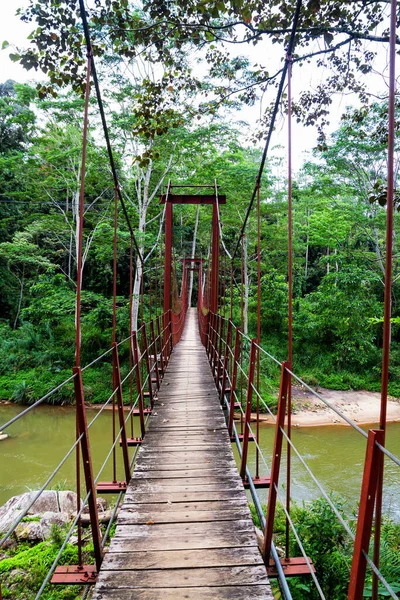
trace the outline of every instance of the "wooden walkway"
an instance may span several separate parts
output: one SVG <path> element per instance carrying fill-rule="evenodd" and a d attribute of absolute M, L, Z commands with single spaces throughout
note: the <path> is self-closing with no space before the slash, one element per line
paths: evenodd
<path fill-rule="evenodd" d="M 272 600 L 272 595 L 258 547 L 245 493 L 236 467 L 224 418 L 205 351 L 199 339 L 196 309 L 190 309 L 181 341 L 174 350 L 162 384 L 145 439 L 138 455 L 135 470 L 118 517 L 116 532 L 104 560 L 92 600 L 237 600 Z"/>

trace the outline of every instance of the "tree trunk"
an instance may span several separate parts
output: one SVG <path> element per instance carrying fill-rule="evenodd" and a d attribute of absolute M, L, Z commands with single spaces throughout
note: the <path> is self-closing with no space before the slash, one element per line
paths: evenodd
<path fill-rule="evenodd" d="M 15 320 L 13 326 L 13 330 L 15 330 L 17 326 L 21 309 L 22 305 L 24 286 L 24 267 L 23 267 L 21 279 L 17 278 L 19 280 L 20 286 L 20 292 L 16 315 Z"/>
<path fill-rule="evenodd" d="M 307 281 L 308 273 L 309 251 L 309 222 L 310 212 L 308 208 L 307 211 L 307 229 L 306 246 L 305 265 L 305 278 Z"/>
<path fill-rule="evenodd" d="M 132 312 L 132 331 L 136 331 L 137 327 L 139 314 L 140 292 L 141 285 L 142 279 L 142 274 L 143 270 L 141 261 L 140 261 L 139 256 L 136 261 L 136 269 L 135 276 L 133 284 Z"/>
<path fill-rule="evenodd" d="M 193 237 L 192 248 L 191 258 L 195 257 L 196 247 L 196 242 L 197 232 L 199 220 L 199 209 L 200 205 L 198 205 L 197 208 L 195 225 Z M 190 274 L 189 291 L 188 302 L 188 306 L 191 307 L 192 298 L 193 284 L 194 273 L 191 269 Z M 194 263 L 191 263 L 191 268 L 193 269 L 194 267 Z M 201 284 L 201 282 L 199 282 L 199 287 Z"/>

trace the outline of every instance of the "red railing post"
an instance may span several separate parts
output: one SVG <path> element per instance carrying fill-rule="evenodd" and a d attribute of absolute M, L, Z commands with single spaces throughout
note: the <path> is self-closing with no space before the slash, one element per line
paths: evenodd
<path fill-rule="evenodd" d="M 218 351 L 217 373 L 216 375 L 217 379 L 217 389 L 219 389 L 222 370 L 222 345 L 223 343 L 224 325 L 225 322 L 221 314 L 220 319 L 219 344 Z"/>
<path fill-rule="evenodd" d="M 153 392 L 153 388 L 152 373 L 148 349 L 148 345 L 146 329 L 146 325 L 143 321 L 142 326 L 142 331 L 144 350 L 144 354 L 146 363 L 146 367 L 148 375 L 148 387 L 150 406 L 152 409 L 154 404 Z"/>
<path fill-rule="evenodd" d="M 156 318 L 158 339 L 159 345 L 159 353 L 160 367 L 161 375 L 163 378 L 164 374 L 164 362 L 163 341 L 163 337 L 161 334 L 161 327 L 160 322 L 161 316 L 160 316 Z M 156 351 L 156 356 L 158 353 L 158 351 Z"/>
<path fill-rule="evenodd" d="M 169 349 L 168 358 L 168 362 L 170 357 L 174 346 L 173 341 L 173 331 L 172 324 L 173 326 L 172 319 L 172 309 L 170 309 L 169 312 L 169 334 L 170 332 L 169 339 L 169 343 L 168 347 Z"/>
<path fill-rule="evenodd" d="M 383 444 L 385 434 L 384 430 L 369 430 L 361 491 L 356 533 L 348 594 L 348 600 L 362 600 L 363 596 L 367 562 L 364 553 L 368 554 L 372 527 L 374 509 L 380 471 L 383 458 L 381 450 L 377 447 L 376 443 Z"/>
<path fill-rule="evenodd" d="M 103 557 L 103 553 L 101 543 L 101 536 L 96 498 L 96 492 L 94 480 L 87 424 L 81 368 L 79 367 L 73 367 L 76 408 L 78 421 L 79 434 L 83 436 L 80 442 L 85 479 L 87 493 L 89 494 L 88 503 L 93 542 L 96 567 L 99 572 Z"/>
<path fill-rule="evenodd" d="M 228 427 L 228 431 L 231 439 L 233 435 L 233 422 L 234 418 L 235 398 L 237 379 L 238 364 L 240 349 L 240 330 L 238 327 L 236 330 L 235 340 L 234 355 L 232 369 L 231 387 L 230 398 L 229 420 Z"/>
<path fill-rule="evenodd" d="M 223 406 L 224 403 L 224 399 L 228 369 L 229 361 L 229 350 L 231 345 L 232 339 L 232 321 L 230 318 L 228 321 L 227 336 L 225 342 L 224 362 L 223 367 L 221 384 L 220 401 Z"/>
<path fill-rule="evenodd" d="M 264 540 L 263 559 L 268 568 L 271 549 L 277 494 L 277 489 L 279 481 L 279 477 L 282 447 L 283 435 L 282 431 L 284 426 L 289 380 L 289 374 L 287 370 L 290 366 L 288 362 L 282 362 L 281 371 L 278 410 L 276 420 L 273 457 L 272 456 L 271 479 L 269 493 Z"/>
<path fill-rule="evenodd" d="M 150 322 L 150 337 L 153 350 L 154 368 L 155 373 L 157 390 L 159 390 L 160 386 L 160 378 L 159 371 L 158 356 L 156 340 L 155 333 L 154 325 L 154 321 L 152 319 Z"/>
<path fill-rule="evenodd" d="M 207 355 L 211 366 L 211 354 L 212 342 L 213 320 L 213 313 L 209 312 L 208 313 L 207 336 Z"/>
<path fill-rule="evenodd" d="M 166 204 L 165 209 L 165 235 L 164 278 L 164 295 L 163 326 L 164 330 L 163 341 L 163 345 L 165 348 L 166 365 L 168 361 L 167 353 L 168 343 L 168 332 L 170 328 L 168 326 L 168 319 L 171 319 L 170 308 L 171 310 L 171 276 L 172 254 L 173 221 L 173 207 L 168 198 L 171 186 L 171 182 L 169 181 L 165 200 Z"/>
<path fill-rule="evenodd" d="M 137 338 L 137 333 L 135 330 L 132 334 L 132 340 L 134 361 L 135 369 L 136 385 L 138 397 L 139 411 L 139 415 L 141 431 L 141 437 L 144 438 L 145 432 L 144 407 L 143 395 L 143 391 L 141 387 L 140 368 L 139 353 Z"/>
<path fill-rule="evenodd" d="M 217 374 L 216 375 L 218 360 L 219 360 L 218 353 L 218 341 L 220 325 L 220 315 L 216 313 L 215 318 L 215 323 L 213 335 L 213 351 L 212 366 L 212 370 L 214 378 L 214 380 L 216 380 Z"/>
<path fill-rule="evenodd" d="M 120 369 L 117 343 L 116 345 L 115 341 L 112 345 L 113 353 L 113 381 L 114 389 L 116 389 L 118 411 L 121 434 L 121 442 L 126 483 L 128 485 L 131 477 L 126 430 L 124 415 L 124 410 Z"/>
<path fill-rule="evenodd" d="M 246 472 L 248 449 L 250 430 L 250 424 L 252 406 L 253 386 L 255 372 L 256 354 L 256 339 L 251 339 L 250 358 L 248 376 L 248 381 L 246 402 L 245 423 L 242 452 L 240 475 L 243 481 L 246 477 Z"/>

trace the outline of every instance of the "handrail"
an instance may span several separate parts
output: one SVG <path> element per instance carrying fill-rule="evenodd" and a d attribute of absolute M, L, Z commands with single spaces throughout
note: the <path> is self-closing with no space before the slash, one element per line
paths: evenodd
<path fill-rule="evenodd" d="M 209 324 L 210 336 L 208 350 L 211 356 L 216 356 L 212 364 L 219 364 L 223 351 L 228 358 L 228 372 L 224 375 L 237 402 L 238 398 L 237 390 L 232 388 L 232 383 L 229 372 L 229 363 L 241 373 L 248 384 L 272 418 L 276 423 L 276 418 L 268 406 L 254 382 L 249 382 L 249 377 L 239 360 L 235 360 L 235 356 L 232 347 L 227 344 L 226 334 L 222 330 L 222 326 L 214 323 L 220 323 L 225 319 L 218 314 L 218 321 L 211 319 Z M 312 471 L 306 461 L 296 447 L 292 440 L 283 427 L 279 425 L 278 429 L 288 445 L 295 453 L 301 463 L 353 543 L 355 542 L 356 537 L 347 521 L 343 517 L 333 501 Z M 363 438 L 367 438 L 368 434 L 321 395 L 294 373 L 286 364 L 281 362 L 248 337 L 240 332 L 240 337 L 254 344 L 257 349 L 282 368 L 286 372 L 349 424 L 356 432 L 361 434 Z M 284 513 L 305 561 L 309 568 L 310 573 L 319 595 L 322 600 L 327 600 L 318 581 L 292 519 L 284 501 L 281 497 L 276 483 L 272 483 L 276 492 L 277 498 L 283 508 Z M 376 576 L 394 600 L 399 599 L 372 559 L 368 556 L 367 552 L 363 551 L 364 558 Z M 270 468 L 259 444 L 241 403 L 239 403 L 239 407 L 242 423 L 249 431 L 253 437 L 259 454 L 268 473 Z M 382 453 L 393 461 L 396 465 L 400 466 L 400 459 L 375 440 L 375 445 Z M 246 466 L 247 480 L 257 508 L 257 493 L 250 474 Z M 241 457 L 241 447 L 235 424 L 233 422 L 233 430 L 236 443 Z M 229 414 L 232 405 L 225 395 L 224 402 Z M 232 329 L 237 329 L 233 322 Z M 279 561 L 275 561 L 277 568 Z"/>

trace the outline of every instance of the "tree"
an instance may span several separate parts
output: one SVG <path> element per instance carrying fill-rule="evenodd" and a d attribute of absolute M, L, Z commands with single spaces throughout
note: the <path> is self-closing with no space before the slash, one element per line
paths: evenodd
<path fill-rule="evenodd" d="M 152 61 L 164 64 L 157 85 L 152 85 L 153 94 L 148 96 L 146 103 L 155 113 L 160 90 L 169 89 L 175 94 L 177 89 L 190 86 L 203 90 L 206 104 L 203 108 L 213 111 L 221 103 L 236 97 L 241 101 L 252 104 L 257 95 L 278 84 L 281 68 L 273 72 L 260 64 L 249 65 L 248 61 L 227 50 L 230 46 L 256 45 L 269 39 L 271 45 L 286 46 L 292 25 L 297 0 L 283 3 L 279 0 L 267 2 L 236 0 L 216 1 L 144 2 L 142 6 L 125 0 L 103 0 L 87 10 L 96 57 L 103 57 L 112 49 L 117 56 L 132 59 L 143 53 Z M 364 104 L 369 98 L 365 77 L 373 68 L 380 45 L 388 42 L 387 0 L 360 0 L 344 3 L 340 0 L 308 0 L 302 7 L 297 33 L 294 63 L 300 66 L 313 62 L 326 77 L 314 90 L 303 90 L 292 107 L 297 117 L 310 125 L 325 124 L 334 93 L 351 91 L 357 93 Z M 27 68 L 40 69 L 49 76 L 50 85 L 42 87 L 42 92 L 56 93 L 56 87 L 66 82 L 78 90 L 83 89 L 85 57 L 82 48 L 82 32 L 77 2 L 70 0 L 61 4 L 56 0 L 38 2 L 31 0 L 28 8 L 20 13 L 22 20 L 35 23 L 30 49 L 14 52 L 11 57 Z M 188 52 L 193 50 L 204 55 L 210 77 L 218 79 L 214 85 L 201 86 L 201 79 L 185 59 Z M 264 119 L 270 119 L 268 109 Z"/>
<path fill-rule="evenodd" d="M 24 290 L 26 277 L 39 274 L 42 270 L 49 270 L 54 268 L 50 261 L 41 255 L 39 249 L 36 244 L 32 243 L 27 235 L 22 233 L 17 233 L 12 242 L 3 242 L 0 246 L 0 254 L 7 262 L 10 271 L 19 284 L 19 292 L 13 327 L 17 327 L 18 322 L 23 301 Z"/>

